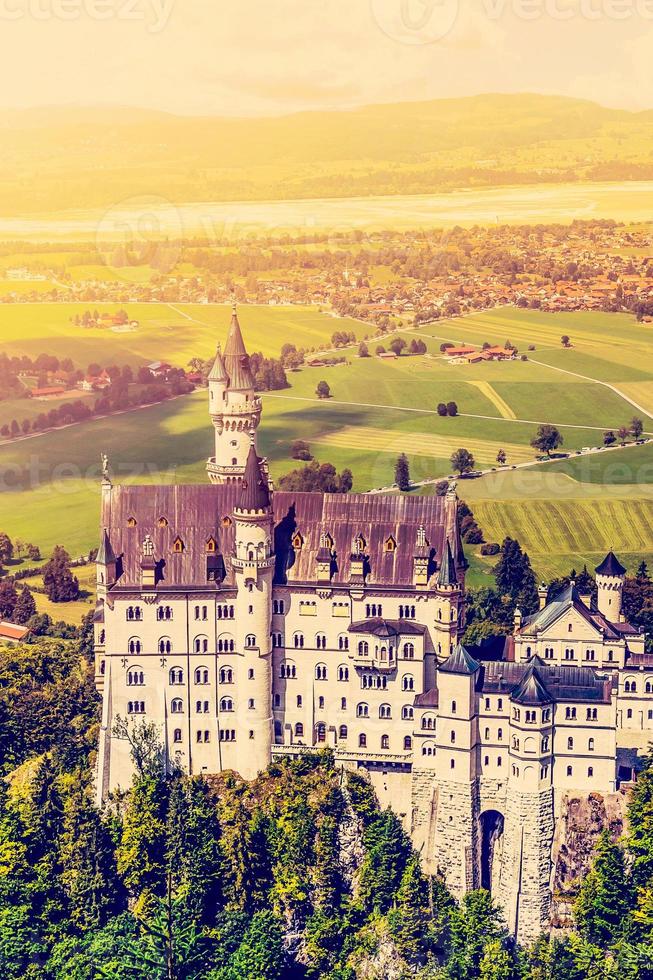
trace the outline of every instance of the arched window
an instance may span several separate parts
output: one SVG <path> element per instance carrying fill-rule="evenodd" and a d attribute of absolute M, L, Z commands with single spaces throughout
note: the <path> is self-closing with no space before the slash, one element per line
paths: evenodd
<path fill-rule="evenodd" d="M 295 728 L 295 736 L 298 737 L 303 737 L 304 733 L 304 727 L 302 723 L 296 723 Z"/>
<path fill-rule="evenodd" d="M 327 680 L 327 668 L 325 664 L 317 664 L 315 670 L 315 679 L 319 681 Z"/>
<path fill-rule="evenodd" d="M 233 684 L 233 672 L 231 668 L 221 668 L 219 676 L 219 680 L 221 684 Z"/>
<path fill-rule="evenodd" d="M 322 633 L 318 633 L 315 638 L 316 648 L 319 649 L 326 649 L 326 635 Z"/>
<path fill-rule="evenodd" d="M 389 736 L 385 734 L 381 736 L 381 749 L 386 750 L 390 748 L 390 741 Z"/>
<path fill-rule="evenodd" d="M 593 738 L 589 738 L 588 743 L 588 751 L 593 752 L 595 749 L 595 739 Z"/>
<path fill-rule="evenodd" d="M 407 674 L 402 677 L 402 691 L 414 691 L 414 679 L 412 675 Z"/>
<path fill-rule="evenodd" d="M 283 599 L 274 599 L 273 602 L 273 614 L 280 614 L 278 615 L 284 614 L 285 610 L 285 603 Z"/>
<path fill-rule="evenodd" d="M 348 735 L 348 729 L 346 725 L 341 725 L 339 729 L 339 738 L 344 740 L 347 739 Z"/>
<path fill-rule="evenodd" d="M 185 549 L 183 540 L 178 536 L 173 543 L 173 549 L 174 553 L 182 553 Z"/>
<path fill-rule="evenodd" d="M 234 652 L 235 648 L 235 640 L 228 634 L 222 634 L 218 640 L 218 653 L 223 653 Z"/>
<path fill-rule="evenodd" d="M 403 655 L 405 659 L 414 659 L 415 653 L 415 648 L 413 642 L 408 642 L 403 645 Z"/>
<path fill-rule="evenodd" d="M 414 717 L 414 711 L 413 706 L 409 705 L 402 706 L 402 720 L 412 720 Z"/>
<path fill-rule="evenodd" d="M 142 647 L 141 640 L 136 637 L 132 637 L 128 642 L 128 649 L 130 654 L 140 654 L 142 651 Z"/>
<path fill-rule="evenodd" d="M 171 712 L 176 714 L 183 713 L 183 701 L 179 698 L 174 698 L 171 703 Z"/>
<path fill-rule="evenodd" d="M 404 750 L 407 751 L 412 750 L 412 738 L 409 736 L 405 736 L 404 739 Z"/>
<path fill-rule="evenodd" d="M 200 685 L 209 684 L 209 670 L 204 667 L 197 667 L 194 673 L 195 684 Z"/>
<path fill-rule="evenodd" d="M 283 679 L 293 679 L 297 677 L 296 670 L 296 665 L 291 662 L 285 661 L 280 664 L 280 677 Z"/>
<path fill-rule="evenodd" d="M 173 668 L 169 671 L 169 681 L 171 685 L 176 685 L 183 684 L 184 680 L 183 670 L 177 667 Z"/>
<path fill-rule="evenodd" d="M 319 745 L 326 741 L 326 727 L 325 723 L 321 722 L 316 725 L 316 741 Z"/>
<path fill-rule="evenodd" d="M 158 645 L 159 654 L 168 655 L 172 652 L 172 643 L 169 637 L 164 637 L 159 640 Z"/>
<path fill-rule="evenodd" d="M 457 705 L 456 701 L 452 701 L 451 706 L 451 712 L 452 714 L 456 714 L 457 710 Z"/>
<path fill-rule="evenodd" d="M 435 747 L 434 743 L 430 742 L 424 742 L 422 748 L 422 755 L 431 757 L 435 755 Z"/>
<path fill-rule="evenodd" d="M 379 708 L 379 719 L 387 719 L 391 718 L 391 706 L 388 704 L 382 704 Z"/>
<path fill-rule="evenodd" d="M 298 632 L 294 634 L 294 644 L 295 648 L 304 648 L 304 637 L 303 633 Z"/>
<path fill-rule="evenodd" d="M 197 655 L 197 653 L 208 653 L 208 638 L 205 636 L 200 636 L 195 638 L 194 645 L 194 651 Z"/>
<path fill-rule="evenodd" d="M 340 665 L 338 668 L 338 681 L 345 682 L 349 680 L 349 673 L 348 666 L 344 665 Z"/>
<path fill-rule="evenodd" d="M 574 746 L 574 741 L 573 737 L 568 737 L 567 742 L 567 749 L 569 750 L 573 750 Z"/>
<path fill-rule="evenodd" d="M 367 737 L 365 733 L 361 733 L 359 736 L 359 747 L 362 748 L 366 748 L 367 746 Z"/>
<path fill-rule="evenodd" d="M 228 697 L 225 697 L 220 700 L 220 712 L 233 712 L 234 708 L 234 703 L 232 699 Z"/>
<path fill-rule="evenodd" d="M 357 717 L 362 717 L 366 718 L 369 717 L 369 707 L 367 703 L 358 703 L 356 711 Z"/>
<path fill-rule="evenodd" d="M 174 742 L 177 743 L 181 743 L 182 741 L 182 730 L 180 729 L 175 729 L 174 732 Z"/>
<path fill-rule="evenodd" d="M 127 676 L 127 682 L 128 686 L 140 686 L 144 685 L 144 672 L 141 670 L 129 669 Z"/>
<path fill-rule="evenodd" d="M 252 648 L 256 647 L 256 636 L 252 634 L 248 634 L 245 639 L 245 646 L 248 648 Z"/>
<path fill-rule="evenodd" d="M 369 645 L 367 641 L 360 641 L 358 644 L 358 651 L 359 655 L 363 656 L 367 656 L 369 653 Z"/>
<path fill-rule="evenodd" d="M 349 651 L 349 638 L 347 634 L 341 634 L 338 638 L 338 646 L 340 650 Z"/>

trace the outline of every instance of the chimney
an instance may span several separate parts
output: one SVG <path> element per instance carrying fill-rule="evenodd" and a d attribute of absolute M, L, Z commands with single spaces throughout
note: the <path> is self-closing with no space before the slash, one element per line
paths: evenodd
<path fill-rule="evenodd" d="M 540 610 L 544 609 L 547 604 L 548 600 L 548 587 L 545 583 L 541 583 L 538 589 L 539 605 Z"/>

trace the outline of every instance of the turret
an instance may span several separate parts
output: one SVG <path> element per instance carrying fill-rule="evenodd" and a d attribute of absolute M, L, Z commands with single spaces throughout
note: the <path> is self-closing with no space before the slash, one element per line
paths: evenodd
<path fill-rule="evenodd" d="M 599 612 L 610 622 L 616 623 L 622 619 L 622 607 L 623 591 L 626 571 L 611 550 L 602 563 L 596 568 L 597 604 Z"/>
<path fill-rule="evenodd" d="M 117 560 L 106 528 L 104 529 L 101 544 L 96 559 L 96 570 L 97 592 L 98 598 L 105 599 L 107 592 L 116 582 Z"/>
<path fill-rule="evenodd" d="M 271 492 L 252 438 L 245 465 L 240 496 L 234 511 L 235 531 L 235 554 L 231 560 L 237 590 L 235 628 L 236 650 L 243 662 L 238 668 L 241 681 L 236 718 L 236 738 L 235 767 L 244 778 L 253 778 L 269 764 L 273 737 L 272 728 L 272 663 L 271 630 L 272 588 L 275 562 L 273 547 L 273 513 Z"/>
<path fill-rule="evenodd" d="M 215 456 L 209 459 L 207 469 L 211 482 L 220 484 L 239 481 L 243 479 L 251 438 L 255 442 L 262 409 L 261 401 L 255 391 L 255 386 L 249 358 L 245 347 L 235 305 L 223 353 L 219 347 L 208 379 L 209 397 L 209 410 L 215 431 Z"/>

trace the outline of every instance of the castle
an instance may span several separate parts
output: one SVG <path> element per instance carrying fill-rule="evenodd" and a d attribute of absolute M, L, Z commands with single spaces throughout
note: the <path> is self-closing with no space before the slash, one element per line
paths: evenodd
<path fill-rule="evenodd" d="M 103 703 L 98 759 L 98 798 L 130 785 L 133 762 L 124 724 L 155 723 L 167 757 L 192 775 L 232 769 L 252 778 L 275 757 L 293 756 L 313 748 L 330 747 L 340 765 L 367 770 L 382 804 L 393 806 L 411 833 L 429 871 L 441 870 L 456 896 L 481 885 L 491 889 L 502 905 L 510 927 L 520 940 L 531 940 L 549 923 L 553 840 L 562 802 L 569 793 L 613 793 L 621 781 L 631 780 L 634 750 L 646 745 L 653 718 L 653 657 L 645 653 L 645 638 L 622 620 L 621 607 L 625 570 L 611 553 L 597 569 L 598 600 L 594 604 L 572 584 L 552 598 L 542 589 L 539 612 L 528 618 L 516 612 L 514 635 L 474 650 L 460 644 L 465 627 L 465 557 L 459 530 L 457 497 L 274 492 L 255 444 L 262 411 L 235 309 L 223 354 L 219 349 L 207 384 L 216 445 L 204 486 L 113 486 L 107 471 L 102 482 L 102 538 L 97 560 L 96 681 Z"/>

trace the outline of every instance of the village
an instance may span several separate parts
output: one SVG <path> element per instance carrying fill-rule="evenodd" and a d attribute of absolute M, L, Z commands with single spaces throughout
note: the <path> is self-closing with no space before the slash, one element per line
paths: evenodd
<path fill-rule="evenodd" d="M 184 270 L 194 266 L 195 274 L 180 274 L 181 264 L 168 273 L 154 272 L 148 281 L 136 284 L 120 276 L 104 279 L 98 269 L 97 277 L 77 279 L 59 268 L 44 277 L 54 282 L 52 290 L 12 292 L 11 282 L 0 298 L 5 302 L 18 302 L 223 303 L 235 298 L 240 302 L 266 305 L 311 304 L 339 316 L 349 316 L 383 329 L 428 322 L 508 305 L 554 313 L 580 311 L 635 312 L 645 323 L 653 320 L 653 265 L 648 257 L 653 239 L 649 225 L 624 227 L 610 220 L 535 227 L 456 228 L 444 233 L 359 232 L 332 236 L 247 240 L 234 249 L 225 244 L 191 241 L 178 244 Z M 100 314 L 84 326 L 117 332 L 138 330 L 138 323 L 110 314 Z M 111 270 L 110 256 L 101 257 Z"/>

